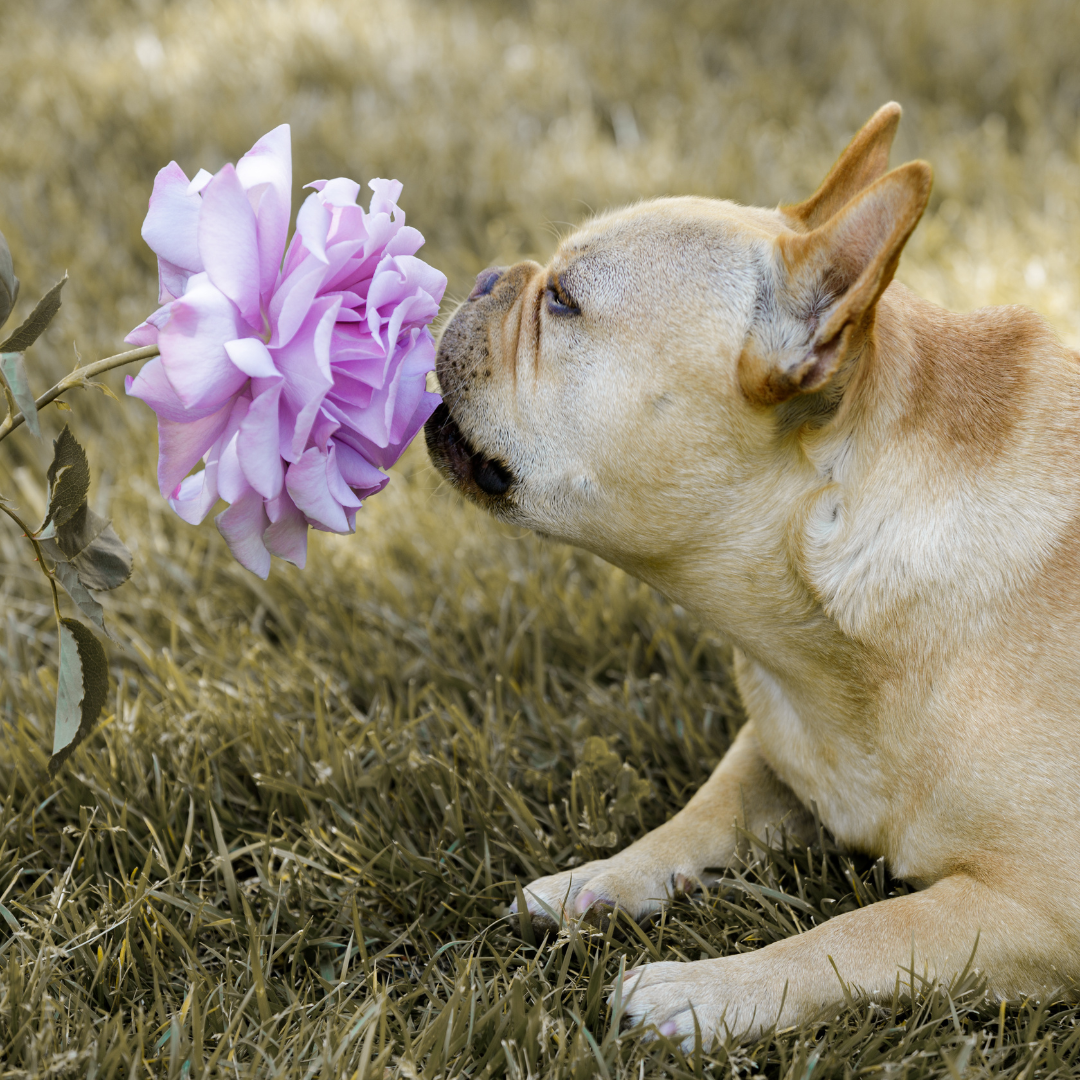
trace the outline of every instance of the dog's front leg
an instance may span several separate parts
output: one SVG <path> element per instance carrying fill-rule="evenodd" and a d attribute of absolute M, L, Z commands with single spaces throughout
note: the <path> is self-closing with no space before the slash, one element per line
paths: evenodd
<path fill-rule="evenodd" d="M 587 912 L 616 907 L 639 921 L 654 911 L 675 892 L 692 891 L 709 876 L 705 869 L 730 865 L 739 846 L 738 825 L 756 836 L 782 822 L 790 829 L 803 830 L 809 823 L 809 816 L 787 787 L 783 785 L 761 757 L 752 721 L 746 723 L 709 779 L 676 816 L 609 859 L 599 860 L 531 882 L 524 891 L 532 918 L 577 917 Z"/>
<path fill-rule="evenodd" d="M 1065 980 L 1057 973 L 1075 969 L 1077 945 L 1067 926 L 1043 913 L 1036 903 L 1023 904 L 1003 889 L 956 873 L 923 891 L 883 901 L 837 917 L 799 935 L 752 952 L 690 963 L 668 962 L 648 964 L 627 974 L 622 987 L 623 1017 L 633 1023 L 653 1024 L 663 1036 L 682 1037 L 684 1049 L 693 1047 L 695 1017 L 706 1047 L 727 1034 L 751 1040 L 775 1024 L 781 1029 L 841 1007 L 847 993 L 862 999 L 889 1000 L 900 976 L 901 992 L 913 984 L 918 991 L 924 977 L 951 980 L 974 957 L 973 966 L 988 977 L 990 993 L 1005 998 L 1049 991 Z"/>

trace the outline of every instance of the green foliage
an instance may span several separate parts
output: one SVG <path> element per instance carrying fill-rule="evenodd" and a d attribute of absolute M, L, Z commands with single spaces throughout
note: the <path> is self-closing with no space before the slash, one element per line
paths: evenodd
<path fill-rule="evenodd" d="M 71 433 L 67 424 L 54 442 L 54 457 L 46 473 L 49 489 L 49 501 L 48 510 L 42 528 L 52 522 L 55 530 L 67 524 L 79 509 L 85 506 L 90 483 L 89 466 L 85 452 Z"/>
<path fill-rule="evenodd" d="M 618 570 L 490 522 L 439 487 L 419 447 L 359 515 L 357 537 L 314 537 L 308 571 L 278 566 L 266 584 L 237 569 L 214 530 L 180 523 L 156 492 L 151 417 L 137 402 L 79 401 L 81 434 L 94 470 L 93 509 L 110 512 L 137 555 L 131 586 L 99 597 L 114 635 L 109 695 L 98 725 L 55 780 L 49 777 L 58 640 L 55 621 L 15 526 L 0 529 L 0 1070 L 2 1076 L 389 1076 L 633 1077 L 1066 1076 L 1080 1073 L 1076 1008 L 1057 1002 L 988 1007 L 973 981 L 950 988 L 914 985 L 916 1001 L 847 1008 L 819 1023 L 699 1057 L 611 1030 L 605 999 L 623 966 L 756 948 L 903 886 L 822 838 L 808 853 L 785 850 L 781 837 L 709 896 L 680 901 L 656 924 L 522 941 L 505 913 L 521 882 L 555 867 L 609 854 L 676 810 L 719 758 L 739 722 L 721 645 Z M 906 0 L 893 4 L 720 0 L 474 0 L 299 0 L 244 3 L 203 0 L 12 0 L 0 14 L 0 142 L 5 152 L 0 219 L 22 273 L 39 292 L 69 267 L 64 308 L 35 346 L 33 371 L 53 382 L 70 370 L 73 338 L 87 356 L 108 356 L 155 305 L 153 261 L 138 233 L 155 172 L 168 161 L 215 170 L 283 119 L 293 123 L 295 176 L 397 176 L 409 218 L 429 238 L 423 256 L 449 273 L 451 295 L 464 296 L 483 266 L 548 255 L 558 231 L 593 210 L 655 194 L 700 193 L 767 205 L 808 195 L 860 122 L 890 97 L 906 108 L 893 161 L 925 156 L 936 168 L 934 199 L 901 264 L 902 281 L 954 308 L 1019 301 L 1038 307 L 1072 343 L 1080 343 L 1079 5 L 1052 0 Z M 48 511 L 35 444 L 15 436 L 0 452 L 0 487 L 36 524 Z M 63 421 L 48 409 L 41 424 L 54 438 Z"/>
<path fill-rule="evenodd" d="M 42 438 L 34 397 L 29 388 L 24 360 L 20 352 L 9 353 L 0 353 L 0 372 L 18 408 L 23 414 L 28 428 L 36 438 Z"/>
<path fill-rule="evenodd" d="M 19 289 L 19 281 L 14 272 L 11 254 L 5 238 L 0 233 L 0 327 L 5 323 L 17 300 Z"/>
<path fill-rule="evenodd" d="M 60 646 L 59 651 L 57 698 L 52 755 L 49 764 L 50 773 L 55 773 L 82 739 L 87 735 L 98 718 L 108 696 L 108 666 L 104 650 L 91 631 L 76 619 L 63 618 L 59 627 Z"/>
<path fill-rule="evenodd" d="M 61 292 L 68 279 L 66 273 L 42 298 L 20 326 L 6 339 L 0 345 L 0 352 L 22 352 L 31 346 L 44 331 L 58 312 L 61 305 Z"/>
<path fill-rule="evenodd" d="M 107 633 L 104 623 L 104 610 L 80 579 L 79 572 L 74 565 L 62 559 L 58 559 L 54 566 L 54 572 L 57 578 L 82 612 L 90 618 L 103 633 Z"/>

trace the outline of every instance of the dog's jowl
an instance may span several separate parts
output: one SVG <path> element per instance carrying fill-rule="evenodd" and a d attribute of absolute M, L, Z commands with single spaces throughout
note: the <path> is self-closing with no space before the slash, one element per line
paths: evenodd
<path fill-rule="evenodd" d="M 758 951 L 711 960 L 644 965 L 625 980 L 627 1015 L 692 1041 L 696 1019 L 706 1040 L 800 1022 L 842 1002 L 846 987 L 870 999 L 891 997 L 901 968 L 947 980 L 973 959 L 999 998 L 1048 994 L 1080 977 L 1080 362 L 1033 312 L 1014 306 L 957 315 L 935 307 L 892 280 L 903 248 L 928 203 L 931 168 L 918 160 L 888 171 L 888 152 L 901 110 L 888 104 L 867 123 L 809 201 L 768 211 L 700 198 L 662 199 L 601 216 L 563 240 L 550 262 L 486 270 L 443 334 L 437 367 L 446 403 L 426 429 L 431 454 L 452 483 L 501 518 L 591 550 L 689 607 L 731 641 L 748 721 L 713 775 L 679 814 L 617 855 L 532 882 L 525 894 L 534 917 L 574 918 L 607 906 L 641 917 L 737 857 L 737 825 L 759 836 L 781 822 L 790 832 L 808 829 L 811 804 L 840 842 L 879 857 L 920 890 L 844 914 Z"/>

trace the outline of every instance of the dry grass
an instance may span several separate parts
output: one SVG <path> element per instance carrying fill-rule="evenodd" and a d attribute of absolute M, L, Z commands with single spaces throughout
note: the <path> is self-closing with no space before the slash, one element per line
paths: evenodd
<path fill-rule="evenodd" d="M 604 1077 L 764 1075 L 806 1080 L 833 1075 L 1046 1077 L 1080 1072 L 1076 1009 L 1052 1002 L 986 1010 L 975 985 L 914 987 L 916 1002 L 860 1007 L 744 1048 L 688 1057 L 610 1029 L 605 998 L 623 963 L 751 949 L 901 886 L 868 861 L 838 852 L 826 835 L 810 852 L 773 848 L 714 894 L 678 903 L 659 924 L 541 941 L 513 933 L 504 915 L 517 880 L 619 847 L 673 811 L 719 758 L 739 721 L 721 645 L 641 585 L 587 556 L 506 532 L 440 488 L 418 447 L 360 516 L 357 537 L 317 537 L 307 572 L 278 565 L 266 585 L 236 567 L 210 525 L 193 530 L 164 508 L 153 484 L 152 428 L 141 404 L 78 399 L 73 422 L 96 471 L 91 497 L 136 552 L 134 581 L 104 599 L 114 631 L 112 696 L 99 728 L 56 782 L 48 780 L 55 642 L 49 606 L 14 530 L 0 528 L 3 616 L 0 651 L 0 1076 L 419 1076 Z M 72 363 L 72 340 L 87 359 L 108 354 L 153 304 L 152 260 L 137 236 L 154 171 L 170 159 L 215 169 L 281 120 L 293 123 L 296 177 L 394 175 L 405 181 L 405 205 L 458 296 L 482 265 L 547 251 L 557 230 L 604 206 L 657 193 L 699 192 L 766 204 L 808 193 L 859 122 L 892 96 L 907 108 L 896 157 L 926 156 L 938 170 L 934 199 L 900 272 L 913 287 L 951 306 L 1027 301 L 1080 343 L 1080 51 L 1080 7 L 1070 2 L 851 2 L 563 0 L 506 3 L 10 0 L 0 7 L 0 222 L 25 285 L 19 312 L 66 267 L 73 277 L 61 318 L 29 357 L 37 392 Z M 41 510 L 44 453 L 21 432 L 3 444 L 0 487 L 32 516 Z"/>

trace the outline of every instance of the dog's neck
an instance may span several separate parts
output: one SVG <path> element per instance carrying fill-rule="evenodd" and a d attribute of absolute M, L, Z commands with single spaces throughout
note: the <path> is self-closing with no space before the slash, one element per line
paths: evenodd
<path fill-rule="evenodd" d="M 901 673 L 922 671 L 996 628 L 1063 543 L 1076 544 L 1077 498 L 1068 481 L 1080 462 L 1062 468 L 1062 455 L 1077 456 L 1074 432 L 1080 429 L 1080 366 L 1037 315 L 1020 307 L 996 308 L 960 315 L 941 310 L 894 283 L 879 302 L 876 320 L 837 407 L 819 411 L 795 432 L 778 423 L 763 468 L 724 509 L 722 571 L 716 574 L 716 553 L 693 552 L 643 575 L 670 595 L 693 607 L 751 659 L 771 671 L 796 699 L 862 698 Z"/>

